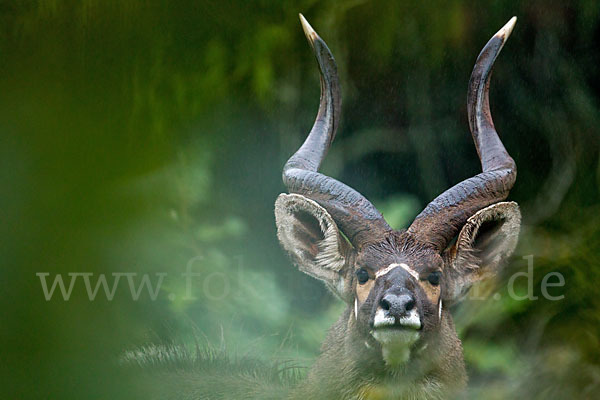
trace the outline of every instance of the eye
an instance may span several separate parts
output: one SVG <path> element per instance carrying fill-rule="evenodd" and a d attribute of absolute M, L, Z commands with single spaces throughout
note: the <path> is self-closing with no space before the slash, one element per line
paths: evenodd
<path fill-rule="evenodd" d="M 356 271 L 356 274 L 359 284 L 365 284 L 369 279 L 369 275 L 366 269 L 362 268 L 360 268 L 360 269 Z"/>
<path fill-rule="evenodd" d="M 440 282 L 441 277 L 441 273 L 440 271 L 437 271 L 430 273 L 427 278 L 428 281 L 431 285 L 438 286 Z"/>

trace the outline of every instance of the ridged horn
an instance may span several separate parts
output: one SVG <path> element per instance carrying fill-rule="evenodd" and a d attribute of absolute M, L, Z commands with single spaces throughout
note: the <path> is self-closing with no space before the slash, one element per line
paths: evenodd
<path fill-rule="evenodd" d="M 302 26 L 315 55 L 319 66 L 321 93 L 319 109 L 315 122 L 306 140 L 294 155 L 288 160 L 283 169 L 283 181 L 290 193 L 301 194 L 317 202 L 328 211 L 340 229 L 355 247 L 359 248 L 364 244 L 392 230 L 374 206 L 362 195 L 348 186 L 332 178 L 317 172 L 335 136 L 341 112 L 341 103 L 340 88 L 336 63 L 327 45 L 313 29 L 301 13 L 300 15 Z"/>
<path fill-rule="evenodd" d="M 459 183 L 446 191 L 430 202 L 409 227 L 409 231 L 421 241 L 427 243 L 442 252 L 469 218 L 482 208 L 505 199 L 516 180 L 516 165 L 504 147 L 494 127 L 489 106 L 489 87 L 492 68 L 497 57 L 511 33 L 516 21 L 514 17 L 491 38 L 478 56 L 469 83 L 467 106 L 470 129 L 481 163 L 483 172 Z"/>

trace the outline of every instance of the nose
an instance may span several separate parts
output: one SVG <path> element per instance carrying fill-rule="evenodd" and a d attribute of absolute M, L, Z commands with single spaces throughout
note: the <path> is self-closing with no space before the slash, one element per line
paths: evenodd
<path fill-rule="evenodd" d="M 400 317 L 404 316 L 415 307 L 415 301 L 412 295 L 408 294 L 400 294 L 388 293 L 384 295 L 379 304 L 382 309 L 388 311 L 388 313 L 396 317 Z"/>

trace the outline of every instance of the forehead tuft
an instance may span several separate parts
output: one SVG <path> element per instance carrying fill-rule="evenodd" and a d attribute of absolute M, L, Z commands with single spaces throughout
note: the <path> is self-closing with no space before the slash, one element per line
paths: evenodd
<path fill-rule="evenodd" d="M 392 264 L 405 264 L 409 266 L 411 270 L 420 271 L 443 268 L 443 261 L 439 253 L 427 245 L 416 241 L 412 236 L 405 232 L 395 232 L 382 240 L 371 243 L 360 250 L 357 259 L 358 265 L 367 267 L 374 271 L 380 271 L 388 267 Z"/>

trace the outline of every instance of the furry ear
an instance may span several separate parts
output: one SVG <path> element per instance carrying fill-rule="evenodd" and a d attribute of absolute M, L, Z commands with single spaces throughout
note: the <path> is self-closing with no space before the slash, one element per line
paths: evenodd
<path fill-rule="evenodd" d="M 505 262 L 513 252 L 516 246 L 520 229 L 521 215 L 517 202 L 501 202 L 489 206 L 479 211 L 468 219 L 458 236 L 455 245 L 446 250 L 445 257 L 447 261 L 444 282 L 444 301 L 451 304 L 460 300 L 468 291 L 472 284 L 496 275 Z"/>
<path fill-rule="evenodd" d="M 340 233 L 336 224 L 328 212 L 316 202 L 298 194 L 280 194 L 275 203 L 275 216 L 279 239 L 283 247 L 290 255 L 300 270 L 324 282 L 331 291 L 342 299 L 346 299 L 350 294 L 348 274 L 346 272 L 346 260 L 352 250 L 351 246 Z"/>

